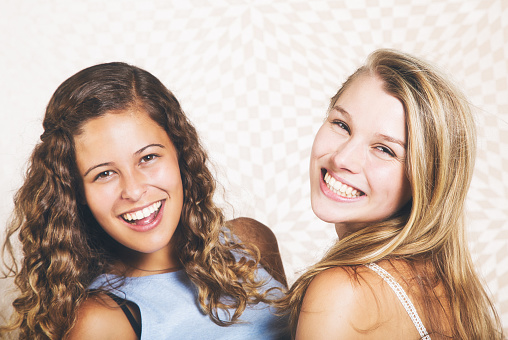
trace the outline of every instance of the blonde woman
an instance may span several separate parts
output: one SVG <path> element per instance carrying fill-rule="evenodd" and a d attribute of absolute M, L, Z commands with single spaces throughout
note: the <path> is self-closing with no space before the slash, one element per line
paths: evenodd
<path fill-rule="evenodd" d="M 44 132 L 32 155 L 24 184 L 15 197 L 15 217 L 8 232 L 8 236 L 19 235 L 24 255 L 20 268 L 12 268 L 20 292 L 13 304 L 15 311 L 13 322 L 2 331 L 18 330 L 21 339 L 201 339 L 205 338 L 240 339 L 278 339 L 284 336 L 285 320 L 273 314 L 270 301 L 279 296 L 285 280 L 275 238 L 268 228 L 251 219 L 239 219 L 226 223 L 222 212 L 213 202 L 215 183 L 207 164 L 207 157 L 195 129 L 185 115 L 174 95 L 152 74 L 137 67 L 122 63 L 108 63 L 93 66 L 76 73 L 60 85 L 49 102 L 43 122 Z M 5 245 L 12 252 L 9 240 Z M 249 245 L 239 241 L 248 239 Z"/>
<path fill-rule="evenodd" d="M 365 65 L 351 75 L 332 99 L 325 122 L 317 133 L 312 149 L 310 165 L 311 197 L 313 210 L 320 219 L 334 224 L 339 239 L 323 258 L 296 281 L 282 304 L 290 314 L 293 335 L 299 340 L 314 339 L 503 339 L 502 331 L 496 312 L 473 267 L 465 236 L 464 223 L 464 203 L 473 172 L 476 139 L 475 124 L 468 102 L 460 92 L 430 65 L 412 56 L 392 50 L 378 50 L 370 55 Z"/>

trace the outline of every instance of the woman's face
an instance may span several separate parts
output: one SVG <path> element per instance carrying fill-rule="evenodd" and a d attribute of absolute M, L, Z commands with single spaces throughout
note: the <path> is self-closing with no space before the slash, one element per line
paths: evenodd
<path fill-rule="evenodd" d="M 82 134 L 75 137 L 76 159 L 79 172 L 82 179 L 86 202 L 97 221 L 108 234 L 123 246 L 140 254 L 152 254 L 159 253 L 172 254 L 170 242 L 179 222 L 183 203 L 183 190 L 177 153 L 166 132 L 144 112 L 127 110 L 107 114 L 84 123 Z"/>
<path fill-rule="evenodd" d="M 386 219 L 395 213 L 411 199 L 411 188 L 405 173 L 406 143 L 406 126 L 403 105 L 398 99 L 386 93 L 383 89 L 383 83 L 378 77 L 365 74 L 355 79 L 337 100 L 324 123 L 316 135 L 312 149 L 310 165 L 311 197 L 313 211 L 321 219 L 330 223 L 335 223 L 337 232 L 340 238 L 346 233 L 360 229 L 368 223 Z"/>

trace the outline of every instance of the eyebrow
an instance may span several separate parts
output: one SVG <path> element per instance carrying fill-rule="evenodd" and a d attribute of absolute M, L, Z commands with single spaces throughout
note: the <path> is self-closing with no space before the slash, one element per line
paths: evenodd
<path fill-rule="evenodd" d="M 383 134 L 375 134 L 379 137 L 389 142 L 397 144 L 406 149 L 406 145 L 403 141 L 393 137 Z M 333 106 L 332 110 L 335 110 L 351 118 L 351 114 L 341 106 L 337 104 Z"/>
<path fill-rule="evenodd" d="M 159 147 L 164 149 L 165 147 L 164 145 L 156 143 L 151 144 L 147 145 L 140 149 L 135 152 L 134 155 L 138 155 L 145 151 L 147 149 L 151 147 Z M 87 170 L 84 174 L 83 177 L 85 177 L 92 171 L 97 168 L 105 166 L 109 166 L 113 164 L 112 162 L 104 162 L 106 163 L 101 163 L 93 166 L 88 169 Z"/>
<path fill-rule="evenodd" d="M 332 110 L 335 110 L 340 112 L 349 117 L 351 116 L 349 112 L 339 105 L 338 106 L 337 104 L 333 106 Z"/>
<path fill-rule="evenodd" d="M 394 143 L 399 145 L 405 149 L 406 149 L 406 143 L 400 140 L 384 134 L 376 134 L 380 137 L 385 140 L 389 142 Z"/>

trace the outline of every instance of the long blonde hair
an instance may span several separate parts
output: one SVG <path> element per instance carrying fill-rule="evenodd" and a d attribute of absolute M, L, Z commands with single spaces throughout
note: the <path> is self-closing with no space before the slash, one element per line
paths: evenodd
<path fill-rule="evenodd" d="M 393 50 L 381 49 L 372 53 L 364 65 L 351 75 L 331 100 L 330 109 L 348 86 L 360 75 L 369 74 L 383 79 L 385 91 L 400 100 L 404 106 L 408 135 L 406 169 L 412 189 L 412 200 L 390 219 L 370 225 L 339 240 L 318 263 L 313 266 L 294 283 L 287 296 L 281 300 L 281 308 L 290 314 L 291 329 L 295 332 L 304 294 L 309 284 L 316 275 L 330 268 L 341 266 L 356 266 L 385 259 L 423 260 L 431 265 L 438 281 L 443 284 L 451 312 L 453 338 L 468 339 L 502 339 L 502 331 L 497 313 L 474 269 L 465 236 L 464 215 L 464 204 L 473 173 L 476 149 L 476 134 L 474 118 L 469 104 L 463 94 L 430 65 L 410 55 Z M 422 286 L 432 287 L 431 278 L 423 277 Z"/>
<path fill-rule="evenodd" d="M 24 183 L 16 195 L 14 217 L 7 232 L 8 238 L 3 248 L 15 258 L 10 239 L 17 234 L 21 242 L 24 256 L 19 269 L 16 263 L 10 268 L 21 294 L 12 302 L 15 310 L 14 318 L 9 327 L 0 328 L 0 332 L 19 329 L 21 339 L 63 339 L 76 320 L 76 310 L 89 295 L 88 286 L 101 274 L 111 272 L 113 260 L 118 256 L 112 251 L 112 240 L 99 225 L 86 205 L 79 204 L 81 186 L 75 162 L 74 139 L 85 122 L 113 111 L 124 110 L 134 105 L 143 108 L 155 122 L 166 131 L 177 151 L 184 192 L 184 200 L 180 222 L 174 235 L 177 254 L 187 274 L 198 290 L 198 305 L 218 325 L 228 325 L 237 321 L 249 302 L 265 301 L 265 294 L 257 290 L 262 284 L 255 279 L 259 251 L 231 242 L 224 228 L 225 223 L 223 213 L 213 202 L 215 181 L 207 165 L 207 155 L 199 140 L 196 130 L 187 118 L 174 95 L 154 76 L 145 70 L 123 63 L 107 63 L 93 66 L 78 72 L 60 85 L 49 102 L 43 122 L 44 131 L 32 154 Z M 228 320 L 219 319 L 218 309 L 234 309 Z M 246 253 L 251 260 L 236 261 L 233 252 Z M 225 304 L 223 296 L 229 296 Z"/>

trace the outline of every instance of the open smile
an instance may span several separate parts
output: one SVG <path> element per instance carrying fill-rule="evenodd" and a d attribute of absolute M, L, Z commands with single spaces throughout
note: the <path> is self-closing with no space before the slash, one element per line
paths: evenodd
<path fill-rule="evenodd" d="M 363 192 L 337 180 L 332 176 L 328 173 L 326 169 L 322 169 L 323 175 L 324 184 L 325 182 L 327 188 L 334 193 L 344 198 L 356 198 L 365 195 Z"/>
<path fill-rule="evenodd" d="M 145 225 L 150 223 L 155 220 L 157 216 L 162 205 L 162 201 L 158 201 L 148 206 L 138 210 L 122 214 L 121 217 L 123 220 L 130 224 L 137 225 Z"/>

